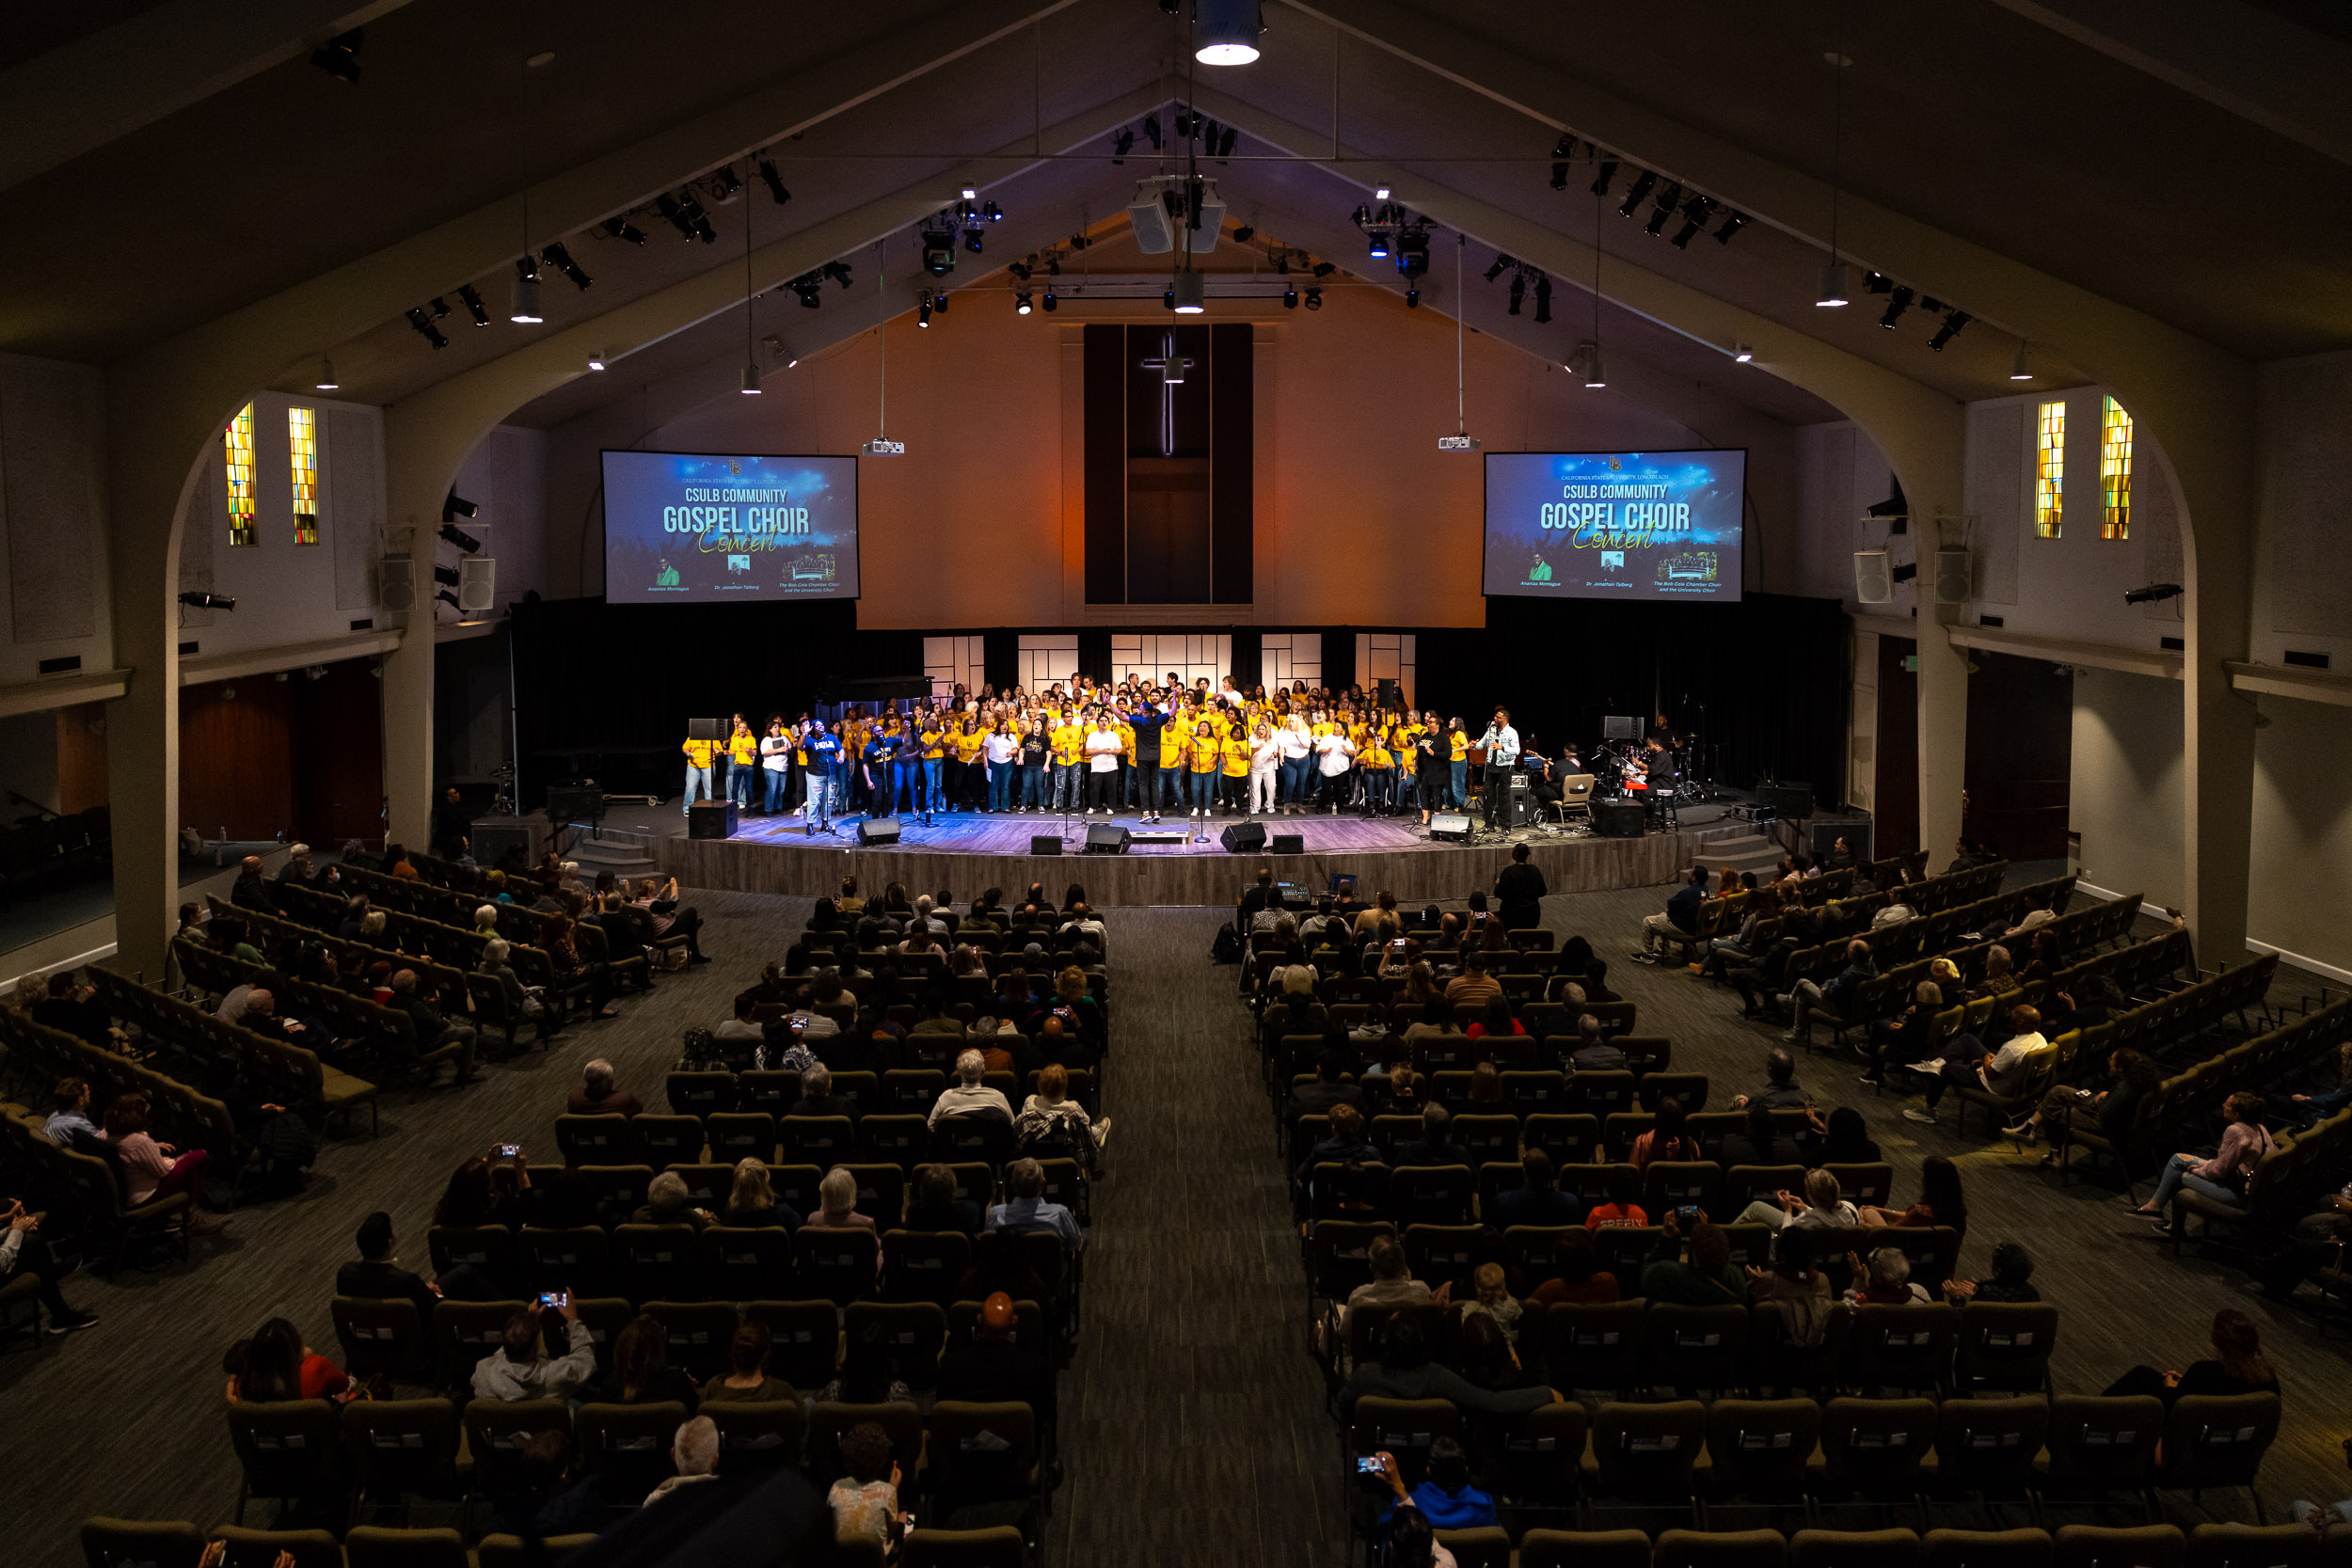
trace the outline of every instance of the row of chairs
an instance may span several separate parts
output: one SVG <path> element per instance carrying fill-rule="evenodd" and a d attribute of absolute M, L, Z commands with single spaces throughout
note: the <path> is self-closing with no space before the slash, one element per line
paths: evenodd
<path fill-rule="evenodd" d="M 1548 1068 L 1503 1068 L 1494 1075 L 1498 1097 L 1484 1101 L 1476 1098 L 1480 1079 L 1474 1067 L 1457 1066 L 1425 1069 L 1424 1099 L 1446 1107 L 1454 1117 L 1511 1117 L 1565 1116 L 1602 1119 L 1629 1115 L 1653 1116 L 1661 1101 L 1671 1097 L 1696 1124 L 1691 1134 L 1710 1148 L 1725 1134 L 1744 1130 L 1745 1111 L 1705 1111 L 1711 1085 L 1708 1074 L 1625 1069 L 1583 1069 L 1569 1071 Z M 1285 1109 L 1299 1087 L 1315 1080 L 1296 1058 L 1283 1079 L 1278 1112 Z M 1375 1107 L 1361 1107 L 1375 1121 L 1390 1114 Z M 1285 1053 L 1304 1057 L 1303 1042 Z M 1793 1126 L 1804 1126 L 1804 1112 L 1795 1111 Z M 1293 1123 L 1302 1126 L 1312 1115 Z"/>
<path fill-rule="evenodd" d="M 79 813 L 60 815 L 44 810 L 0 828 L 0 897 L 14 898 L 98 874 L 111 863 L 110 808 L 101 804 Z"/>
<path fill-rule="evenodd" d="M 1801 1529 L 1785 1538 L 1774 1530 L 1715 1531 L 1666 1530 L 1653 1543 L 1642 1530 L 1526 1530 L 1514 1552 L 1508 1533 L 1498 1528 L 1434 1532 L 1462 1568 L 2316 1568 L 2352 1559 L 2352 1527 L 2333 1526 L 2325 1535 L 2303 1526 L 2265 1527 L 2206 1523 L 2185 1532 L 2171 1524 L 2127 1527 L 2064 1524 L 2054 1534 L 2040 1528 L 1985 1530 L 1932 1528 L 1922 1534 L 1906 1528 L 1865 1530 Z"/>
<path fill-rule="evenodd" d="M 86 1239 L 89 1250 L 105 1253 L 117 1271 L 155 1245 L 177 1249 L 183 1260 L 188 1255 L 187 1224 L 192 1201 L 185 1192 L 131 1205 L 117 1168 L 101 1156 L 62 1148 L 47 1138 L 41 1118 L 19 1106 L 0 1107 L 0 1132 L 5 1134 L 9 1167 L 28 1208 L 38 1210 L 52 1206 L 72 1216 L 72 1225 L 53 1227 Z"/>
<path fill-rule="evenodd" d="M 465 971 L 430 958 L 335 936 L 336 926 L 234 904 L 209 892 L 205 897 L 215 919 L 225 916 L 245 921 L 253 944 L 275 957 L 295 952 L 312 942 L 322 946 L 340 962 L 354 956 L 369 966 L 381 961 L 395 971 L 407 969 L 418 974 L 421 990 L 440 1010 L 463 1012 L 468 1005 Z M 300 890 L 331 904 L 332 896 Z"/>
<path fill-rule="evenodd" d="M 90 1085 L 93 1105 L 102 1108 L 123 1094 L 139 1093 L 149 1101 L 151 1131 L 156 1137 L 184 1148 L 206 1148 L 215 1171 L 232 1181 L 237 1173 L 240 1146 L 231 1114 L 223 1102 L 146 1063 L 40 1023 L 15 1007 L 0 1008 L 0 1044 L 7 1052 L 0 1063 L 0 1081 L 32 1105 L 46 1104 L 60 1079 L 79 1076 Z"/>
<path fill-rule="evenodd" d="M 755 1070 L 678 1069 L 667 1074 L 664 1093 L 673 1114 L 700 1117 L 746 1112 L 786 1116 L 800 1098 L 800 1073 L 787 1069 Z M 882 1098 L 854 1097 L 862 1111 L 868 1107 L 879 1114 L 920 1109 L 926 1115 L 946 1083 L 944 1064 L 935 1067 L 895 1069 L 880 1074 L 835 1074 L 835 1094 L 844 1076 L 872 1079 Z M 1094 1117 L 1100 1114 L 1098 1083 L 1092 1069 L 1065 1067 L 1069 1096 Z M 1017 1085 L 1006 1071 L 992 1075 L 994 1085 L 1017 1106 L 1023 1095 L 1035 1093 L 1039 1073 L 1035 1069 Z M 967 1043 L 946 1036 L 912 1036 L 908 1042 L 933 1038 L 946 1041 L 948 1060 Z M 1018 1042 L 1018 1037 L 999 1037 L 1009 1047 Z"/>
<path fill-rule="evenodd" d="M 1459 1143 L 1475 1133 L 1478 1143 L 1465 1145 L 1480 1161 L 1515 1161 L 1531 1148 L 1544 1148 L 1557 1165 L 1629 1163 L 1632 1142 L 1656 1124 L 1653 1111 L 1632 1109 L 1634 1095 L 1606 1101 L 1629 1107 L 1601 1113 L 1535 1108 L 1566 1101 L 1543 1097 L 1548 1085 L 1506 1082 L 1500 1101 L 1469 1100 L 1467 1085 L 1446 1085 L 1432 1090 L 1431 1099 L 1454 1110 L 1452 1132 Z M 1686 1134 L 1697 1144 L 1702 1158 L 1719 1158 L 1726 1137 L 1745 1132 L 1745 1112 L 1702 1112 L 1686 1118 Z M 1328 1135 L 1329 1116 L 1311 1112 L 1292 1123 L 1291 1151 L 1301 1155 Z M 1777 1131 L 1790 1136 L 1802 1136 L 1807 1125 L 1802 1109 L 1772 1113 Z M 1420 1118 L 1376 1112 L 1367 1119 L 1388 1130 Z M 1502 1122 L 1517 1124 L 1516 1145 Z"/>
<path fill-rule="evenodd" d="M 1525 1513 L 1558 1512 L 1585 1522 L 1616 1507 L 1683 1511 L 1703 1528 L 1713 1510 L 1735 1502 L 1770 1510 L 1801 1509 L 1809 1522 L 1842 1503 L 1911 1509 L 1925 1527 L 1930 1504 L 2025 1504 L 2038 1526 L 2044 1504 L 2138 1500 L 2153 1521 L 2157 1492 L 2245 1488 L 2266 1523 L 2256 1483 L 2262 1459 L 2277 1435 L 2280 1408 L 2278 1394 L 2181 1397 L 2168 1412 L 2159 1399 L 2022 1395 L 1948 1399 L 1727 1400 L 1603 1404 L 1594 1413 L 1574 1400 L 1539 1407 L 1502 1431 L 1481 1468 L 1494 1490 Z M 1364 1399 L 1348 1418 L 1342 1449 L 1351 1472 L 1361 1456 L 1387 1450 L 1412 1484 L 1425 1473 L 1430 1448 L 1440 1438 L 1464 1439 L 1465 1422 L 1450 1402 Z"/>
<path fill-rule="evenodd" d="M 1478 1164 L 1399 1165 L 1361 1161 L 1353 1174 L 1344 1161 L 1316 1161 L 1308 1170 L 1300 1196 L 1305 1211 L 1318 1217 L 1386 1218 L 1453 1224 L 1496 1214 L 1502 1196 L 1522 1189 L 1525 1177 L 1522 1156 L 1499 1152 Z M 1554 1164 L 1562 1185 L 1591 1206 L 1604 1202 L 1621 1174 L 1631 1175 L 1642 1211 L 1658 1219 L 1672 1213 L 1703 1215 L 1720 1224 L 1733 1223 L 1753 1202 L 1772 1202 L 1781 1191 L 1802 1192 L 1807 1168 L 1802 1165 L 1725 1165 L 1714 1161 L 1654 1161 L 1638 1168 L 1620 1157 L 1597 1164 Z M 1889 1207 L 1893 1167 L 1882 1163 L 1821 1165 L 1835 1177 L 1847 1202 Z"/>
<path fill-rule="evenodd" d="M 894 1165 L 905 1171 L 926 1163 L 980 1164 L 998 1171 L 1017 1154 L 1013 1125 L 994 1117 L 949 1116 L 933 1124 L 916 1111 L 874 1111 L 857 1117 L 752 1112 L 714 1113 L 707 1117 L 646 1115 L 636 1117 L 558 1117 L 556 1138 L 566 1166 L 646 1164 L 675 1168 L 709 1164 L 729 1170 L 745 1157 L 782 1166 L 858 1163 Z"/>
<path fill-rule="evenodd" d="M 462 1532 L 453 1528 L 353 1528 L 341 1539 L 323 1529 L 252 1529 L 225 1525 L 207 1532 L 185 1521 L 144 1521 L 99 1516 L 85 1521 L 79 1533 L 87 1568 L 122 1568 L 131 1562 L 159 1568 L 197 1568 L 210 1543 L 219 1542 L 227 1548 L 217 1568 L 276 1568 L 281 1553 L 292 1556 L 294 1568 L 558 1568 L 598 1538 L 583 1533 L 532 1540 L 510 1534 L 487 1534 L 470 1550 Z M 965 1529 L 915 1528 L 905 1534 L 895 1560 L 904 1568 L 1026 1568 L 1029 1548 L 1022 1531 L 1011 1525 Z M 836 1547 L 836 1560 L 845 1568 L 882 1568 L 884 1558 L 881 1547 L 849 1543 Z"/>

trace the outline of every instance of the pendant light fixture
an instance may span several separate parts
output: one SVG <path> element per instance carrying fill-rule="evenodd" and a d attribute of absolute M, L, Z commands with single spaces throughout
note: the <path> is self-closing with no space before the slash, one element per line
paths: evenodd
<path fill-rule="evenodd" d="M 1581 371 L 1584 386 L 1589 389 L 1600 389 L 1606 386 L 1600 343 L 1601 332 L 1601 293 L 1600 274 L 1602 248 L 1602 230 L 1603 184 L 1597 179 L 1593 183 L 1595 201 L 1593 309 L 1592 338 L 1579 345 L 1577 353 L 1570 362 L 1569 369 Z M 1597 159 L 1600 150 L 1596 147 L 1593 153 Z"/>
<path fill-rule="evenodd" d="M 886 436 L 886 356 L 887 299 L 884 265 L 886 240 L 876 243 L 876 267 L 878 300 L 877 336 L 879 384 L 877 436 L 859 448 L 864 454 L 874 456 L 905 454 L 904 442 L 891 440 Z"/>
<path fill-rule="evenodd" d="M 1259 0 L 1196 0 L 1194 24 L 1194 58 L 1200 63 L 1215 66 L 1232 66 L 1251 63 L 1261 57 L 1258 39 L 1263 29 Z"/>
<path fill-rule="evenodd" d="M 2030 381 L 2033 377 L 2029 346 L 2021 339 L 2014 355 L 2010 378 L 2014 381 Z"/>
<path fill-rule="evenodd" d="M 315 389 L 322 391 L 332 391 L 339 388 L 339 383 L 331 358 L 322 356 L 319 366 L 318 375 L 314 384 Z"/>
<path fill-rule="evenodd" d="M 1438 447 L 1441 451 L 1475 452 L 1481 450 L 1481 442 L 1467 433 L 1464 356 L 1463 307 L 1467 297 L 1463 288 L 1463 255 L 1467 241 L 1466 234 L 1457 230 L 1456 296 L 1454 304 L 1456 325 L 1457 431 L 1452 436 L 1439 437 Z"/>
<path fill-rule="evenodd" d="M 739 389 L 742 395 L 756 396 L 761 394 L 760 374 L 754 341 L 754 305 L 755 294 L 753 285 L 752 265 L 752 201 L 742 201 L 745 232 L 744 260 L 745 280 L 744 320 L 746 356 L 742 369 Z"/>
<path fill-rule="evenodd" d="M 527 179 L 520 193 L 521 232 L 521 253 L 516 264 L 516 276 L 510 287 L 510 322 L 519 325 L 538 325 L 542 323 L 539 279 L 532 249 L 529 204 L 529 184 Z M 530 125 L 529 98 L 529 69 L 526 63 L 523 82 L 516 102 L 525 126 Z M 528 36 L 528 25 L 524 7 L 517 5 L 518 35 Z"/>
<path fill-rule="evenodd" d="M 1187 265 L 1174 275 L 1172 284 L 1174 311 L 1178 314 L 1200 314 L 1205 311 L 1203 277 Z"/>
<path fill-rule="evenodd" d="M 1834 71 L 1832 199 L 1830 258 L 1820 273 L 1815 304 L 1821 308 L 1840 308 L 1849 304 L 1851 293 L 1851 270 L 1840 258 L 1838 224 L 1842 173 L 1842 75 L 1851 63 L 1842 53 L 1842 4 L 1833 9 L 1833 49 L 1828 57 Z"/>

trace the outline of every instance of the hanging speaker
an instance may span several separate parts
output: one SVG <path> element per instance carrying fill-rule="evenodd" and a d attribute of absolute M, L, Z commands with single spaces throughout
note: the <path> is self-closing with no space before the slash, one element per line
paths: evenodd
<path fill-rule="evenodd" d="M 460 614 L 482 614 L 491 610 L 495 594 L 495 559 L 469 555 L 460 561 L 456 594 Z"/>
<path fill-rule="evenodd" d="M 1970 551 L 1964 548 L 1939 548 L 1934 555 L 1934 601 L 1940 604 L 1962 604 L 1972 596 L 1972 559 Z"/>
<path fill-rule="evenodd" d="M 1854 551 L 1854 566 L 1857 600 L 1865 604 L 1883 604 L 1892 600 L 1893 587 L 1888 552 L 1884 548 Z"/>
<path fill-rule="evenodd" d="M 379 601 L 385 610 L 394 611 L 405 611 L 413 609 L 416 601 L 414 562 L 405 558 L 383 558 L 378 562 Z"/>

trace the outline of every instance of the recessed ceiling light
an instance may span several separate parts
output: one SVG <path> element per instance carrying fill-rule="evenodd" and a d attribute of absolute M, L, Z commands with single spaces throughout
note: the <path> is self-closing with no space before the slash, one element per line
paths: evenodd
<path fill-rule="evenodd" d="M 1735 345 L 1734 359 L 1740 363 L 1751 363 L 1755 356 L 1755 352 L 1752 346 L 1742 342 Z"/>
<path fill-rule="evenodd" d="M 1375 188 L 1375 196 L 1376 200 L 1386 201 L 1391 198 L 1391 189 L 1386 185 Z"/>
<path fill-rule="evenodd" d="M 969 186 L 961 187 L 961 198 L 967 201 L 977 199 L 977 188 Z"/>

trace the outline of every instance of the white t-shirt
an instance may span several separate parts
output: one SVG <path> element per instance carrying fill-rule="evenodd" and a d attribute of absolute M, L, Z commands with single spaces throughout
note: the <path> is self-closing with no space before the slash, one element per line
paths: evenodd
<path fill-rule="evenodd" d="M 788 736 L 763 736 L 760 744 L 763 769 L 784 772 L 789 768 L 795 747 L 793 740 Z"/>
<path fill-rule="evenodd" d="M 1117 734 L 1108 730 L 1098 728 L 1089 733 L 1085 741 L 1091 771 L 1113 771 L 1118 768 L 1123 747 Z M 1097 747 L 1107 748 L 1098 751 Z"/>
<path fill-rule="evenodd" d="M 1345 772 L 1350 765 L 1350 758 L 1355 750 L 1354 744 L 1344 734 L 1335 731 L 1321 737 L 1315 741 L 1316 750 L 1321 752 L 1320 770 L 1327 777 Z"/>
<path fill-rule="evenodd" d="M 1282 750 L 1279 737 L 1271 736 L 1252 742 L 1251 768 L 1256 771 L 1271 770 L 1282 757 Z"/>
<path fill-rule="evenodd" d="M 1010 760 L 1018 754 L 1021 748 L 1019 738 L 995 733 L 992 733 L 984 737 L 983 752 L 987 762 L 993 765 L 1001 765 Z"/>
<path fill-rule="evenodd" d="M 1292 718 L 1276 735 L 1281 757 L 1294 760 L 1308 755 L 1311 748 L 1311 738 L 1303 721 Z"/>

